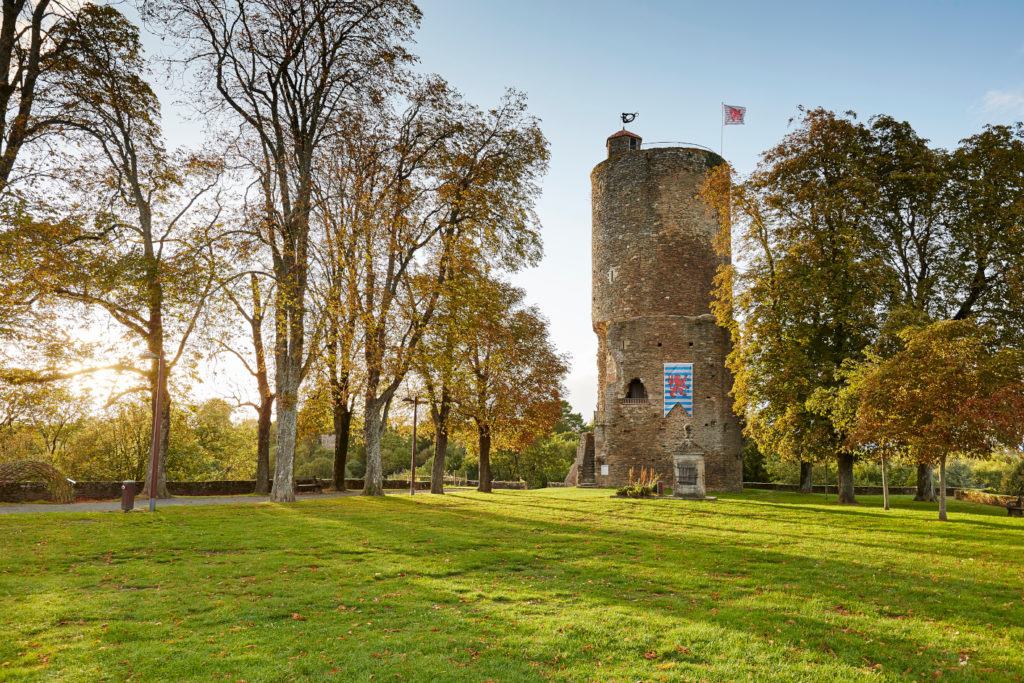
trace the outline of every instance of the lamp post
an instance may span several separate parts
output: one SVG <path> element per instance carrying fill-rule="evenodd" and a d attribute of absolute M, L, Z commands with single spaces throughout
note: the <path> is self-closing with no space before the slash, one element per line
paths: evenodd
<path fill-rule="evenodd" d="M 154 405 L 151 450 L 152 469 L 150 473 L 149 498 L 149 511 L 154 513 L 156 505 L 158 468 L 160 452 L 159 445 L 161 437 L 162 417 L 162 389 L 164 374 L 164 358 L 162 349 L 160 355 L 150 352 L 142 353 L 141 358 L 158 361 L 158 375 L 156 387 L 156 395 Z"/>
<path fill-rule="evenodd" d="M 401 400 L 406 403 L 412 403 L 414 410 L 414 419 L 411 452 L 410 495 L 414 495 L 415 491 L 416 445 L 417 423 L 418 413 L 418 405 L 420 401 L 419 397 L 406 397 Z"/>

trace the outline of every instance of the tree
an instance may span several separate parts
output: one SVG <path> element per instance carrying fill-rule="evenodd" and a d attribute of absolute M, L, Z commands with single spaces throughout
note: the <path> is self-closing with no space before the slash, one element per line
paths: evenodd
<path fill-rule="evenodd" d="M 908 328 L 900 334 L 907 346 L 888 359 L 871 358 L 862 376 L 853 385 L 858 397 L 856 419 L 850 440 L 857 444 L 885 447 L 891 444 L 903 445 L 918 461 L 938 461 L 940 474 L 939 519 L 946 522 L 946 459 L 954 454 L 970 457 L 989 457 L 998 446 L 1015 447 L 1024 439 L 1024 422 L 1019 418 L 1024 412 L 1024 351 L 997 344 L 997 334 L 970 321 L 941 321 L 923 328 Z"/>
<path fill-rule="evenodd" d="M 866 201 L 867 217 L 878 240 L 879 255 L 890 273 L 886 281 L 885 307 L 887 314 L 879 338 L 873 345 L 878 354 L 889 355 L 900 347 L 898 334 L 906 325 L 923 324 L 948 314 L 949 301 L 942 283 L 944 275 L 951 273 L 949 265 L 951 237 L 948 227 L 948 199 L 947 195 L 949 156 L 944 150 L 931 149 L 907 122 L 900 122 L 888 116 L 876 116 L 871 119 L 870 133 L 871 141 L 867 156 L 867 170 L 871 191 Z M 931 463 L 919 463 L 916 500 L 935 501 L 935 494 Z M 886 459 L 882 459 L 884 475 L 886 470 Z"/>
<path fill-rule="evenodd" d="M 427 330 L 416 352 L 414 367 L 417 376 L 421 379 L 429 408 L 434 438 L 430 493 L 443 494 L 449 440 L 456 422 L 462 417 L 457 410 L 458 401 L 464 397 L 463 390 L 468 384 L 468 369 L 464 355 L 459 352 L 467 340 L 465 335 L 471 333 L 471 328 L 464 323 L 465 312 L 471 308 L 475 292 L 474 281 L 467 268 L 449 281 L 440 302 L 434 320 Z"/>
<path fill-rule="evenodd" d="M 75 52 L 87 47 L 78 32 L 81 16 L 96 11 L 90 5 L 60 0 L 5 0 L 0 17 L 0 156 L 0 197 L 6 194 L 20 153 L 26 145 L 55 133 L 59 134 L 67 117 L 66 100 L 52 97 L 56 94 L 54 75 L 66 79 L 74 61 Z M 101 37 L 108 40 L 114 36 Z"/>
<path fill-rule="evenodd" d="M 101 480 L 107 479 L 140 481 L 146 476 L 146 465 L 151 449 L 151 427 L 152 411 L 146 402 L 131 397 L 105 408 L 105 416 L 89 421 L 76 441 L 76 446 L 70 457 L 69 471 L 76 472 L 78 477 Z"/>
<path fill-rule="evenodd" d="M 158 99 L 141 75 L 147 72 L 137 29 L 112 8 L 90 5 L 82 10 L 75 38 L 83 46 L 66 57 L 62 79 L 56 79 L 57 96 L 75 104 L 72 114 L 63 123 L 83 144 L 81 155 L 60 160 L 54 172 L 58 191 L 77 200 L 68 207 L 72 215 L 58 234 L 31 221 L 23 226 L 21 237 L 46 258 L 30 275 L 39 285 L 43 305 L 71 305 L 86 313 L 102 311 L 128 336 L 142 341 L 154 357 L 166 357 L 166 371 L 160 384 L 157 359 L 148 372 L 137 368 L 131 353 L 116 367 L 147 377 L 153 407 L 161 398 L 162 412 L 152 418 L 163 422 L 162 439 L 157 450 L 157 495 L 166 497 L 166 457 L 170 428 L 170 399 L 167 377 L 181 359 L 198 322 L 211 286 L 209 273 L 202 268 L 197 248 L 218 218 L 216 188 L 219 181 L 219 160 L 184 154 L 168 155 L 162 146 Z M 166 355 L 165 346 L 168 337 L 176 340 L 176 348 Z"/>
<path fill-rule="evenodd" d="M 846 358 L 857 358 L 877 334 L 878 322 L 875 304 L 882 290 L 884 274 L 863 205 L 871 186 L 866 182 L 865 161 L 871 138 L 853 119 L 820 109 L 804 111 L 798 127 L 764 155 L 756 171 L 744 182 L 734 184 L 727 164 L 713 170 L 701 194 L 723 223 L 717 246 L 725 261 L 718 272 L 713 310 L 720 324 L 730 329 L 734 346 L 726 361 L 734 376 L 735 409 L 746 418 L 745 430 L 762 451 L 799 462 L 835 457 L 838 462 L 840 503 L 853 503 L 853 454 L 845 449 L 834 423 L 808 405 L 815 393 L 838 385 L 837 372 Z M 739 259 L 730 262 L 731 231 L 734 227 Z"/>
<path fill-rule="evenodd" d="M 236 358 L 256 382 L 256 400 L 237 398 L 239 404 L 251 407 L 257 414 L 256 483 L 254 492 L 263 495 L 269 493 L 270 467 L 269 460 L 272 419 L 275 395 L 271 387 L 271 376 L 267 361 L 267 348 L 265 334 L 273 291 L 273 280 L 264 276 L 264 271 L 253 253 L 259 251 L 260 244 L 256 235 L 243 233 L 241 239 L 236 231 L 215 241 L 216 247 L 209 250 L 210 268 L 217 281 L 221 298 L 229 302 L 231 310 L 244 321 L 248 329 L 243 342 L 238 339 L 230 327 L 212 340 L 218 349 Z M 226 276 L 222 275 L 229 261 L 238 265 L 234 268 L 229 268 Z M 242 350 L 247 346 L 251 353 Z"/>
<path fill-rule="evenodd" d="M 982 133 L 965 139 L 952 155 L 946 205 L 949 212 L 949 252 L 942 269 L 942 288 L 948 292 L 944 317 L 960 320 L 973 319 L 993 329 L 1000 339 L 1019 348 L 1024 347 L 1024 266 L 1024 231 L 1020 229 L 1024 216 L 1024 122 L 1010 126 L 987 126 Z"/>
<path fill-rule="evenodd" d="M 552 432 L 546 435 L 540 436 L 531 444 L 521 450 L 498 450 L 493 454 L 492 471 L 496 473 L 498 478 L 516 481 L 524 481 L 529 488 L 544 488 L 548 482 L 564 480 L 575 458 L 579 440 L 572 432 Z"/>
<path fill-rule="evenodd" d="M 898 333 L 909 325 L 923 325 L 942 319 L 974 319 L 1002 330 L 1003 336 L 1021 342 L 1021 278 L 1024 273 L 1024 240 L 1014 226 L 1020 224 L 1024 189 L 1019 170 L 1024 160 L 1024 128 L 1020 126 L 989 126 L 981 133 L 966 139 L 952 153 L 932 148 L 908 124 L 883 115 L 871 119 L 866 175 L 872 191 L 865 198 L 866 215 L 878 240 L 879 255 L 888 270 L 883 300 L 884 322 L 873 348 L 885 358 L 902 348 Z M 931 463 L 918 463 L 918 500 L 935 500 Z"/>
<path fill-rule="evenodd" d="M 563 398 L 561 401 L 559 418 L 553 429 L 553 434 L 570 434 L 578 438 L 591 429 L 591 425 L 584 420 L 583 416 L 579 413 L 573 412 L 571 404 Z"/>
<path fill-rule="evenodd" d="M 246 479 L 251 478 L 254 467 L 252 449 L 254 444 L 251 422 L 235 425 L 231 418 L 234 408 L 226 400 L 214 398 L 195 404 L 182 401 L 177 404 L 172 415 L 175 436 L 169 444 L 168 459 L 168 475 L 177 480 L 201 480 Z"/>
<path fill-rule="evenodd" d="M 319 315 L 324 321 L 324 348 L 319 355 L 319 367 L 325 372 L 330 389 L 332 428 L 335 437 L 333 475 L 334 490 L 344 491 L 348 450 L 350 444 L 352 421 L 361 387 L 362 368 L 359 362 L 361 329 L 358 314 L 358 282 L 348 278 L 352 271 L 348 266 L 354 254 L 353 229 L 360 219 L 361 203 L 358 199 L 362 178 L 351 174 L 356 167 L 348 160 L 329 153 L 323 161 L 328 171 L 317 189 L 316 225 L 319 229 L 315 255 L 319 263 L 319 277 L 312 287 L 313 297 Z M 349 134 L 358 134 L 358 127 L 353 127 Z"/>
<path fill-rule="evenodd" d="M 297 4 L 270 0 L 151 0 L 143 3 L 144 15 L 162 25 L 190 49 L 186 62 L 196 67 L 199 80 L 215 84 L 217 96 L 213 104 L 239 121 L 258 152 L 249 160 L 260 191 L 261 236 L 271 249 L 275 290 L 274 351 L 278 438 L 272 499 L 279 502 L 294 501 L 293 474 L 299 388 L 308 370 L 306 316 L 312 201 L 324 146 L 336 133 L 335 123 L 348 117 L 356 104 L 380 95 L 382 86 L 408 58 L 401 46 L 420 19 L 419 10 L 408 0 L 311 0 Z"/>
<path fill-rule="evenodd" d="M 1009 495 L 1024 496 L 1024 458 L 1021 458 L 1016 464 L 1013 469 L 1004 475 L 1000 483 L 1000 490 L 1004 493 Z"/>
<path fill-rule="evenodd" d="M 40 181 L 52 173 L 53 159 L 74 156 L 73 145 L 50 144 L 61 140 L 68 142 L 74 127 L 91 104 L 82 100 L 82 94 L 95 102 L 94 92 L 77 84 L 96 80 L 95 65 L 113 54 L 132 49 L 135 36 L 114 8 L 64 0 L 7 0 L 0 11 L 0 159 L 0 338 L 24 339 L 30 336 L 46 336 L 64 321 L 51 310 L 39 307 L 40 291 L 35 275 L 48 266 L 47 240 L 59 239 L 64 231 L 75 228 L 74 221 L 58 214 L 65 192 L 52 186 L 40 187 Z"/>
<path fill-rule="evenodd" d="M 345 278 L 359 294 L 352 298 L 361 335 L 365 378 L 363 384 L 363 413 L 366 454 L 365 495 L 382 495 L 380 444 L 393 397 L 412 366 L 417 347 L 433 320 L 448 282 L 473 264 L 495 260 L 512 269 L 537 260 L 540 250 L 532 202 L 539 192 L 535 180 L 546 167 L 547 146 L 536 120 L 527 114 L 523 95 L 509 91 L 498 107 L 485 113 L 465 103 L 442 80 L 430 79 L 413 82 L 401 101 L 382 101 L 359 122 L 358 133 L 345 137 L 338 155 L 352 165 L 346 173 L 354 206 L 350 213 L 350 250 Z"/>
<path fill-rule="evenodd" d="M 561 414 L 562 381 L 568 370 L 566 360 L 556 352 L 547 336 L 547 323 L 536 309 L 523 306 L 523 292 L 501 281 L 488 279 L 477 282 L 477 289 L 485 293 L 480 297 L 481 304 L 466 313 L 469 328 L 463 352 L 472 377 L 460 409 L 472 419 L 475 427 L 479 468 L 479 492 L 491 492 L 490 452 L 493 445 L 503 450 L 520 451 L 551 430 Z"/>

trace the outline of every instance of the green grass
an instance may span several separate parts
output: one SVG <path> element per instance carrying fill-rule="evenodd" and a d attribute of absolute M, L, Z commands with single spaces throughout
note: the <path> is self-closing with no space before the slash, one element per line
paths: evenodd
<path fill-rule="evenodd" d="M 69 513 L 0 516 L 0 680 L 290 680 L 646 680 L 788 679 L 793 680 L 1024 680 L 1024 523 L 993 507 L 950 502 L 950 524 L 937 522 L 935 507 L 896 497 L 894 510 L 884 513 L 877 498 L 861 497 L 862 505 L 842 508 L 817 496 L 762 492 L 723 496 L 718 502 L 611 499 L 608 491 L 554 489 L 537 491 L 331 499 L 295 504 L 163 508 L 157 514 Z"/>

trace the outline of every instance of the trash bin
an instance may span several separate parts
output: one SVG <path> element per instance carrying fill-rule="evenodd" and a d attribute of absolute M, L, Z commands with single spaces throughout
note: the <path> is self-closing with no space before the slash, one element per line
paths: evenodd
<path fill-rule="evenodd" d="M 136 486 L 135 481 L 127 480 L 122 483 L 121 508 L 123 512 L 130 512 L 134 506 L 134 500 L 136 492 Z"/>

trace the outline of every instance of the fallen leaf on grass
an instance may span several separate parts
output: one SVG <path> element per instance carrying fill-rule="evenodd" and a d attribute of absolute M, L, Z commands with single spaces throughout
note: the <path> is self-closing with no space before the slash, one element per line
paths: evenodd
<path fill-rule="evenodd" d="M 307 619 L 303 616 L 298 613 L 292 613 L 291 619 L 295 620 L 304 621 Z"/>

